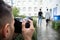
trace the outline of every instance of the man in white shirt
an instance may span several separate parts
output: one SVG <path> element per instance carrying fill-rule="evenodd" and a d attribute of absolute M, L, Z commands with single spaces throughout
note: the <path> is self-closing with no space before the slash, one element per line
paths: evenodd
<path fill-rule="evenodd" d="M 50 13 L 47 8 L 47 11 L 45 15 L 46 22 L 46 26 L 47 26 L 50 20 Z"/>

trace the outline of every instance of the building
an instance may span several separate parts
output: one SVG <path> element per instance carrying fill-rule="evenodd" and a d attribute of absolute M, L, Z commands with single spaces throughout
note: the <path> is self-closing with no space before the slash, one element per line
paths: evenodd
<path fill-rule="evenodd" d="M 20 15 L 24 15 L 29 16 L 38 16 L 38 12 L 40 8 L 40 0 L 4 0 L 5 2 L 12 6 L 15 6 L 19 8 L 20 12 L 19 16 Z"/>
<path fill-rule="evenodd" d="M 20 11 L 19 15 L 34 16 L 38 16 L 39 9 L 42 7 L 43 15 L 44 17 L 45 15 L 46 8 L 51 9 L 53 11 L 51 12 L 52 18 L 54 13 L 57 13 L 54 15 L 60 15 L 60 10 L 59 12 L 60 8 L 60 0 L 56 1 L 58 0 L 4 0 L 5 2 L 12 6 L 14 6 L 18 7 Z M 55 8 L 57 7 L 57 9 L 53 14 L 54 9 Z"/>

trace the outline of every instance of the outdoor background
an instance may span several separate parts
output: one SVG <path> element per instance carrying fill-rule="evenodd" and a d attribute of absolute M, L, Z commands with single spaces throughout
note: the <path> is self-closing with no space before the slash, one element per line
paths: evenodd
<path fill-rule="evenodd" d="M 60 16 L 60 0 L 4 0 L 5 2 L 11 6 L 12 6 L 12 10 L 14 17 L 20 17 L 25 18 L 27 16 L 31 16 L 33 19 L 35 29 L 36 29 L 33 35 L 32 39 L 35 40 L 60 40 L 59 36 L 60 38 L 60 18 L 58 21 L 57 18 L 53 17 L 56 16 Z M 45 17 L 46 9 L 48 8 L 51 16 L 51 20 L 49 25 L 48 28 L 46 28 L 46 24 L 45 19 L 46 21 Z M 42 26 L 40 28 L 38 25 L 38 14 L 40 7 L 42 9 L 43 15 L 42 22 Z M 16 37 L 16 40 L 23 40 L 23 38 L 21 34 L 17 34 L 20 35 Z M 56 21 L 55 22 L 55 20 L 56 20 Z"/>

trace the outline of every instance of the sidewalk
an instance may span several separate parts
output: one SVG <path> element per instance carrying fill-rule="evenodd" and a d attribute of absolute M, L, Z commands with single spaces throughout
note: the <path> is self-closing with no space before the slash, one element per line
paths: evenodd
<path fill-rule="evenodd" d="M 52 26 L 51 21 L 50 23 L 46 28 L 46 23 L 44 18 L 42 21 L 42 26 L 41 27 L 37 26 L 37 40 L 58 40 L 56 38 L 58 37 L 57 33 L 58 34 L 55 30 L 53 30 L 51 26 Z"/>

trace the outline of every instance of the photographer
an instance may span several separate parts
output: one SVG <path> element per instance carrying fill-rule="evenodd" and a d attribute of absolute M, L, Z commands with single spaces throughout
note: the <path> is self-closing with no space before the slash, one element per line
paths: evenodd
<path fill-rule="evenodd" d="M 0 0 L 0 40 L 12 40 L 13 39 L 14 29 L 14 25 L 15 21 L 14 23 L 14 18 L 12 14 L 12 10 L 10 6 L 6 4 L 4 4 L 6 3 L 2 1 L 4 0 Z M 24 40 L 32 40 L 32 36 L 34 32 L 34 30 L 35 30 L 33 25 L 33 21 L 29 20 L 30 22 L 30 28 L 25 28 L 25 24 L 26 22 L 27 21 L 23 20 L 22 25 L 22 34 L 24 38 Z"/>

